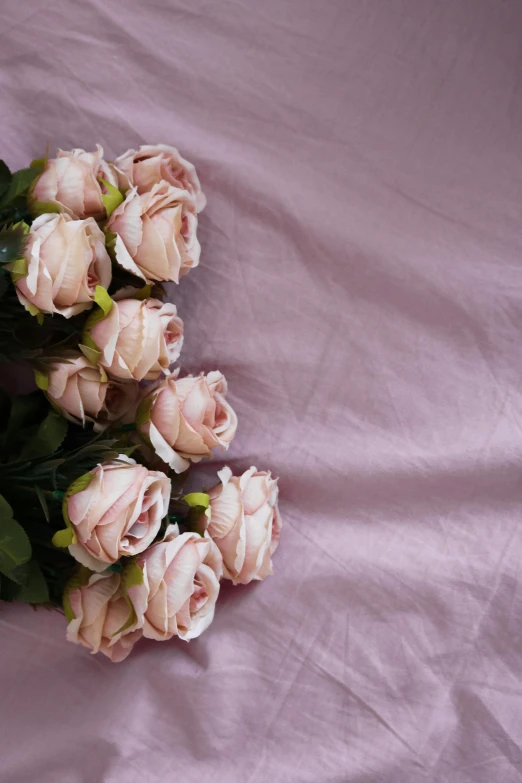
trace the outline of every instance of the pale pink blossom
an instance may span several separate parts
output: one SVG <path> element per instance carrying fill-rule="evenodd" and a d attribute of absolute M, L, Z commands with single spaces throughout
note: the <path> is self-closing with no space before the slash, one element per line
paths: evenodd
<path fill-rule="evenodd" d="M 16 288 L 19 300 L 28 309 L 35 308 L 44 313 L 58 313 L 68 318 L 92 307 L 97 285 L 108 288 L 112 277 L 111 261 L 106 250 L 104 235 L 94 219 L 74 220 L 63 214 L 44 214 L 33 222 L 27 239 L 24 254 L 28 272 L 22 276 L 16 275 Z"/>
<path fill-rule="evenodd" d="M 116 172 L 112 165 L 103 160 L 103 148 L 98 144 L 95 152 L 87 152 L 81 148 L 68 151 L 59 150 L 56 158 L 48 160 L 46 167 L 34 185 L 31 198 L 46 205 L 53 204 L 58 211 L 62 211 L 74 218 L 82 218 L 92 217 L 98 219 L 106 217 L 106 211 L 103 201 L 104 185 L 98 180 L 102 179 L 118 188 L 118 178 L 122 179 L 121 173 Z"/>
<path fill-rule="evenodd" d="M 124 422 L 134 421 L 139 395 L 139 386 L 134 380 L 122 383 L 109 379 L 102 365 L 93 365 L 82 353 L 63 361 L 56 361 L 48 368 L 46 391 L 48 397 L 62 412 L 69 420 L 85 425 L 86 422 L 95 422 L 95 429 L 100 430 L 117 421 Z"/>
<path fill-rule="evenodd" d="M 98 573 L 87 576 L 83 583 L 79 580 L 65 591 L 64 602 L 68 619 L 67 640 L 85 646 L 93 653 L 101 652 L 113 662 L 120 662 L 128 656 L 134 645 L 142 637 L 143 615 L 143 607 L 131 604 L 127 592 L 123 589 L 120 574 L 107 572 L 103 574 Z"/>
<path fill-rule="evenodd" d="M 222 560 L 218 549 L 209 537 L 190 532 L 179 535 L 174 527 L 162 542 L 158 542 L 139 555 L 136 562 L 143 571 L 143 584 L 129 588 L 129 596 L 141 606 L 145 604 L 143 632 L 145 637 L 161 641 L 167 640 L 176 635 L 185 640 L 196 638 L 209 626 L 214 616 L 215 606 L 219 591 L 219 583 L 222 573 Z"/>
<path fill-rule="evenodd" d="M 150 191 L 152 187 L 163 180 L 175 188 L 187 191 L 195 204 L 198 214 L 205 206 L 206 200 L 201 188 L 199 180 L 194 165 L 182 157 L 175 147 L 160 145 L 143 145 L 137 150 L 129 150 L 117 158 L 114 163 L 118 170 L 125 176 L 122 186 L 129 182 L 136 187 L 140 195 Z"/>
<path fill-rule="evenodd" d="M 116 461 L 102 463 L 87 474 L 86 486 L 76 493 L 73 488 L 66 495 L 65 510 L 77 540 L 68 549 L 78 561 L 92 570 L 100 571 L 124 556 L 136 555 L 146 549 L 152 542 L 160 529 L 161 521 L 167 515 L 170 497 L 171 482 L 162 472 L 152 471 L 122 456 Z"/>
<path fill-rule="evenodd" d="M 226 399 L 227 385 L 225 378 L 218 370 L 195 377 L 191 376 L 180 378 L 171 375 L 145 395 L 138 410 L 137 421 L 138 429 L 160 458 L 178 473 L 187 469 L 191 462 L 198 462 L 205 457 L 211 457 L 213 448 L 220 446 L 226 450 L 235 435 L 237 427 L 237 417 L 233 409 Z"/>
<path fill-rule="evenodd" d="M 129 191 L 124 202 L 115 209 L 107 223 L 107 229 L 116 235 L 114 250 L 117 263 L 128 271 L 147 282 L 160 281 L 179 282 L 180 277 L 199 264 L 200 246 L 197 236 L 197 217 L 193 199 L 188 191 L 180 189 L 162 181 L 153 185 L 150 190 L 140 195 L 135 187 Z"/>
<path fill-rule="evenodd" d="M 114 302 L 107 316 L 88 328 L 88 335 L 96 347 L 101 353 L 100 362 L 110 376 L 124 380 L 133 378 L 138 381 L 158 379 L 161 373 L 166 373 L 179 356 L 183 341 L 183 321 L 178 317 L 175 305 L 154 299 L 139 300 L 131 298 Z"/>
<path fill-rule="evenodd" d="M 208 532 L 222 553 L 224 565 L 224 576 L 236 584 L 247 584 L 253 580 L 261 580 L 272 573 L 272 556 L 278 545 L 282 525 L 277 503 L 278 492 L 277 480 L 272 478 L 270 471 L 259 471 L 253 466 L 239 477 L 233 476 L 230 468 L 225 467 L 218 473 L 221 482 L 209 491 L 210 501 L 210 521 Z"/>

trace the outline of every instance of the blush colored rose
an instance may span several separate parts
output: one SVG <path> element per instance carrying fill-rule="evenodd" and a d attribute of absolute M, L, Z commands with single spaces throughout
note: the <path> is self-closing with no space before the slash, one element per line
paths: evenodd
<path fill-rule="evenodd" d="M 104 406 L 108 383 L 107 376 L 103 368 L 93 365 L 82 355 L 78 355 L 75 359 L 68 362 L 56 362 L 49 368 L 47 394 L 50 400 L 61 409 L 65 416 L 74 421 L 78 421 L 84 425 L 86 421 L 95 421 Z"/>
<path fill-rule="evenodd" d="M 94 422 L 96 430 L 104 429 L 108 424 L 118 421 L 124 422 L 133 421 L 139 397 L 139 387 L 135 381 L 119 383 L 109 379 L 103 367 L 91 364 L 84 355 L 80 354 L 68 361 L 53 363 L 49 369 L 47 379 L 48 385 L 46 391 L 49 398 L 62 412 L 67 418 L 84 426 L 87 421 Z"/>
<path fill-rule="evenodd" d="M 127 181 L 137 188 L 140 195 L 150 191 L 154 185 L 164 181 L 175 188 L 187 191 L 195 204 L 196 212 L 202 211 L 206 203 L 194 165 L 182 157 L 176 148 L 165 145 L 145 145 L 136 150 L 129 150 L 117 158 L 114 163 L 118 170 L 124 174 L 126 179 L 122 184 Z"/>
<path fill-rule="evenodd" d="M 65 505 L 66 511 L 78 542 L 70 546 L 70 552 L 78 561 L 92 570 L 102 570 L 123 556 L 131 556 L 141 552 L 150 545 L 160 529 L 161 522 L 168 512 L 171 484 L 170 480 L 161 472 L 153 471 L 123 456 L 117 461 L 102 463 L 89 472 L 91 477 L 83 491 L 66 494 Z"/>
<path fill-rule="evenodd" d="M 128 594 L 123 591 L 120 574 L 112 573 L 92 574 L 85 583 L 66 589 L 65 601 L 70 619 L 67 629 L 67 640 L 85 646 L 93 653 L 101 652 L 113 662 L 120 662 L 128 656 L 134 645 L 142 637 L 143 614 L 138 606 L 129 606 Z M 136 621 L 123 630 L 133 609 Z"/>
<path fill-rule="evenodd" d="M 139 431 L 152 446 L 158 456 L 179 474 L 189 467 L 190 461 L 197 462 L 206 457 L 211 457 L 213 448 L 219 446 L 227 449 L 235 434 L 237 427 L 237 416 L 225 397 L 227 390 L 226 378 L 219 372 L 215 371 L 195 377 L 176 378 L 172 376 L 164 380 L 144 397 L 137 416 Z M 148 417 L 146 421 L 139 421 Z"/>
<path fill-rule="evenodd" d="M 178 317 L 175 305 L 154 299 L 141 300 L 133 299 L 124 299 L 114 302 L 108 315 L 89 328 L 89 336 L 101 352 L 100 362 L 111 376 L 121 379 L 150 380 L 156 379 L 163 373 L 167 373 L 171 364 L 176 361 L 180 353 L 183 341 L 183 321 Z"/>
<path fill-rule="evenodd" d="M 278 545 L 281 528 L 281 520 L 277 504 L 278 491 L 277 480 L 272 479 L 269 471 L 259 471 L 253 466 L 240 477 L 234 477 L 227 466 L 218 474 L 222 482 L 209 491 L 211 512 L 208 532 L 222 553 L 224 565 L 224 576 L 232 580 L 233 584 L 247 584 L 253 580 L 262 580 L 268 575 L 272 574 L 272 563 L 271 558 Z"/>
<path fill-rule="evenodd" d="M 82 218 L 92 217 L 98 219 L 106 218 L 106 211 L 102 199 L 103 191 L 99 179 L 103 179 L 118 188 L 118 174 L 110 164 L 103 160 L 103 148 L 98 144 L 96 152 L 87 152 L 81 149 L 66 151 L 59 150 L 55 159 L 50 159 L 34 186 L 32 196 L 36 201 L 54 204 L 56 208 L 74 218 Z"/>
<path fill-rule="evenodd" d="M 155 544 L 137 558 L 137 563 L 143 570 L 144 580 L 142 585 L 129 589 L 129 595 L 142 606 L 145 602 L 142 594 L 146 593 L 143 633 L 145 637 L 162 641 L 167 640 L 176 635 L 185 640 L 196 638 L 210 625 L 214 615 L 216 601 L 219 593 L 219 583 L 222 573 L 222 561 L 219 551 L 208 536 L 204 538 L 196 533 L 184 533 L 180 535 L 175 532 L 166 536 L 164 541 Z"/>
<path fill-rule="evenodd" d="M 26 308 L 34 307 L 45 313 L 59 313 L 68 318 L 92 307 L 96 285 L 108 288 L 112 277 L 111 262 L 106 250 L 104 235 L 93 218 L 73 220 L 66 215 L 46 214 L 36 219 L 31 226 L 24 254 L 27 264 L 27 275 L 16 280 L 17 297 Z"/>
<path fill-rule="evenodd" d="M 199 264 L 200 246 L 196 235 L 197 227 L 197 218 L 194 203 L 188 191 L 173 187 L 163 181 L 152 186 L 151 190 L 140 195 L 135 188 L 129 191 L 124 202 L 114 210 L 107 224 L 108 230 L 116 234 L 115 247 L 116 260 L 123 268 L 148 282 L 159 281 L 179 282 L 180 277 Z"/>

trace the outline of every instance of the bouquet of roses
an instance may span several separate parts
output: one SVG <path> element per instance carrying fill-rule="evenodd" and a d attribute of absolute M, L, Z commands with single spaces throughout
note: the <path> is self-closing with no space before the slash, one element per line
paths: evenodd
<path fill-rule="evenodd" d="M 183 492 L 190 466 L 231 445 L 238 419 L 227 400 L 227 381 L 217 369 L 194 378 L 174 368 L 183 344 L 183 323 L 161 284 L 178 281 L 199 263 L 198 214 L 206 204 L 194 166 L 172 148 L 161 144 L 128 151 L 113 162 L 105 161 L 100 145 L 93 154 L 77 149 L 38 161 L 14 173 L 0 160 L 0 360 L 8 373 L 23 373 L 23 365 L 32 367 L 37 389 L 21 396 L 0 391 L 0 599 L 62 607 L 67 621 L 67 639 L 121 662 L 141 637 L 163 641 L 177 636 L 187 641 L 200 635 L 212 621 L 222 577 L 243 585 L 272 573 L 271 559 L 282 527 L 277 505 L 277 480 L 253 467 L 237 478 L 227 466 L 218 472 L 218 484 L 208 491 Z"/>

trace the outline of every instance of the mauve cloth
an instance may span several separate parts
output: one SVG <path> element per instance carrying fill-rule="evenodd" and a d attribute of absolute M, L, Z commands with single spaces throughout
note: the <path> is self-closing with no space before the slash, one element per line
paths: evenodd
<path fill-rule="evenodd" d="M 151 783 L 180 780 L 184 783 L 514 783 L 522 780 L 522 220 L 522 6 L 519 0 L 191 0 L 3 1 L 0 39 L 2 155 L 15 168 L 50 148 L 103 145 L 109 158 L 142 143 L 171 143 L 196 164 L 209 202 L 200 222 L 203 262 L 172 293 L 187 327 L 182 368 L 224 371 L 241 423 L 226 461 L 236 470 L 271 467 L 279 476 L 284 527 L 273 578 L 252 587 L 224 588 L 213 626 L 195 642 L 141 643 L 126 663 L 115 665 L 65 641 L 62 615 L 15 606 L 1 607 L 1 779 L 7 783 Z"/>

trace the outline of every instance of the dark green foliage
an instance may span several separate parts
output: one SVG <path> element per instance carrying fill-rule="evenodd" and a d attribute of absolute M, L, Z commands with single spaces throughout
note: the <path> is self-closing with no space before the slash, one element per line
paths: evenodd
<path fill-rule="evenodd" d="M 56 358 L 63 360 L 66 351 L 76 348 L 88 313 L 84 313 L 67 320 L 62 317 L 45 315 L 42 325 L 21 306 L 8 273 L 0 267 L 0 362 L 11 361 L 31 361 L 34 367 L 34 360 L 49 362 Z M 2 296 L 2 279 L 6 279 L 4 291 Z"/>
<path fill-rule="evenodd" d="M 0 393 L 0 599 L 60 604 L 64 586 L 76 566 L 67 550 L 59 550 L 50 542 L 54 533 L 63 528 L 62 501 L 63 494 L 73 481 L 103 461 L 114 459 L 121 453 L 130 453 L 133 449 L 126 441 L 127 435 L 122 433 L 122 439 L 92 432 L 69 423 L 51 409 L 43 393 L 39 391 L 26 395 L 19 395 L 11 401 L 5 393 Z"/>
<path fill-rule="evenodd" d="M 5 226 L 0 229 L 0 265 L 9 264 L 15 261 L 19 258 L 23 257 L 24 251 L 24 247 L 28 231 L 28 226 L 23 221 L 9 226 Z"/>
<path fill-rule="evenodd" d="M 0 495 L 0 573 L 18 583 L 24 583 L 26 574 L 23 567 L 29 560 L 31 556 L 31 545 L 28 537 L 22 526 L 13 518 L 13 510 L 4 497 Z"/>
<path fill-rule="evenodd" d="M 28 203 L 28 198 L 32 185 L 45 166 L 45 159 L 33 161 L 30 167 L 19 170 L 11 174 L 6 164 L 1 160 L 0 165 L 0 225 L 8 225 L 22 221 L 31 222 L 31 216 Z"/>

